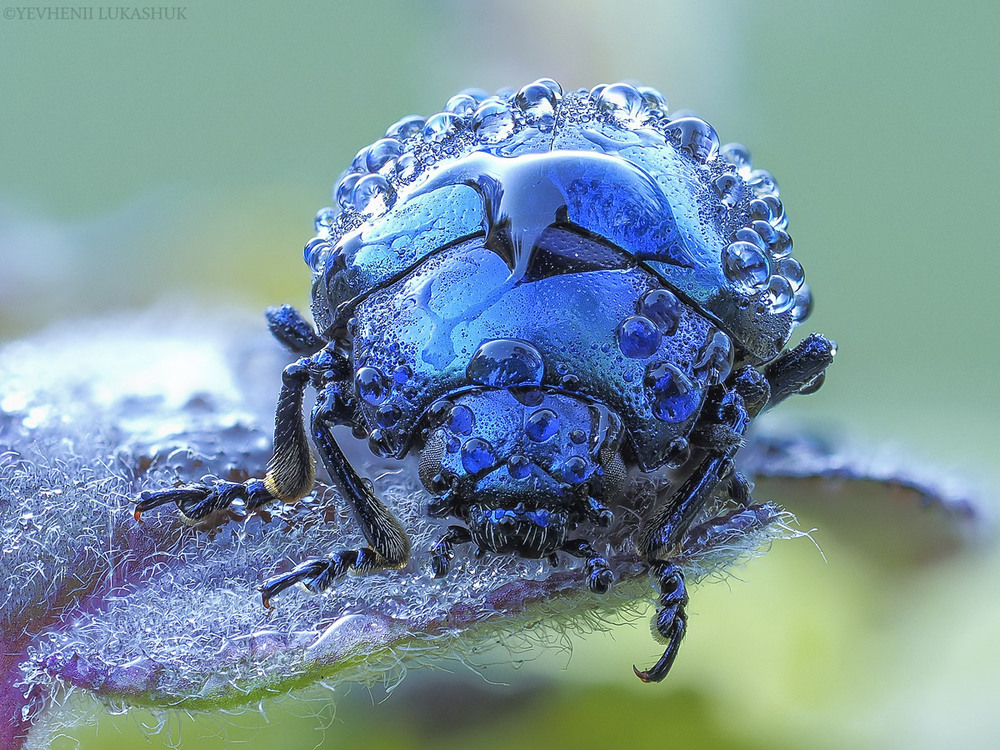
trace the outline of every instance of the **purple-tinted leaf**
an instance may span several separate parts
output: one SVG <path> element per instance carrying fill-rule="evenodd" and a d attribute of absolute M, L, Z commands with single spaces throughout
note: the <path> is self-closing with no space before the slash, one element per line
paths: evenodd
<path fill-rule="evenodd" d="M 323 483 L 303 503 L 244 517 L 236 513 L 211 531 L 185 527 L 168 507 L 146 513 L 140 526 L 133 517 L 133 500 L 141 489 L 160 489 L 209 474 L 236 480 L 261 475 L 269 455 L 274 403 L 286 355 L 267 337 L 260 319 L 212 312 L 197 316 L 165 307 L 142 315 L 63 325 L 0 350 L 0 550 L 0 746 L 17 748 L 30 732 L 44 732 L 53 707 L 73 691 L 84 691 L 109 705 L 216 709 L 247 704 L 318 681 L 374 680 L 404 660 L 472 651 L 499 633 L 523 631 L 542 616 L 579 617 L 608 612 L 653 593 L 630 542 L 641 510 L 654 502 L 663 480 L 639 477 L 629 486 L 628 506 L 602 545 L 620 580 L 609 596 L 590 595 L 578 564 L 556 569 L 547 563 L 496 556 L 458 558 L 447 579 L 432 579 L 425 554 L 442 529 L 422 512 L 426 501 L 410 464 L 384 466 L 355 446 L 352 457 L 411 532 L 415 555 L 406 571 L 343 579 L 325 596 L 292 589 L 275 598 L 275 611 L 265 611 L 255 590 L 262 580 L 303 560 L 362 542 L 335 489 Z M 769 503 L 739 512 L 728 525 L 703 524 L 691 532 L 678 559 L 693 579 L 716 573 L 777 538 L 797 535 L 778 506 Z M 776 461 L 752 459 L 748 465 L 762 473 L 775 473 Z"/>

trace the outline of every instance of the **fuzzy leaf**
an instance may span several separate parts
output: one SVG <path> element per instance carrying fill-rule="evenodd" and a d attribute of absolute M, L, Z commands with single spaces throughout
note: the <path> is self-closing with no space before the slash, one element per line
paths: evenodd
<path fill-rule="evenodd" d="M 443 530 L 423 513 L 426 500 L 411 464 L 381 464 L 356 444 L 349 454 L 410 531 L 416 555 L 406 571 L 343 579 L 325 596 L 292 589 L 276 598 L 274 612 L 265 611 L 255 590 L 262 580 L 305 559 L 363 543 L 335 488 L 321 482 L 313 495 L 297 505 L 244 516 L 235 512 L 212 530 L 187 527 L 167 507 L 146 514 L 141 525 L 133 519 L 133 501 L 141 489 L 161 489 L 208 474 L 235 480 L 262 475 L 269 453 L 274 401 L 287 355 L 267 337 L 261 320 L 231 313 L 180 314 L 175 305 L 139 315 L 63 325 L 0 350 L 0 695 L 0 746 L 18 748 L 36 725 L 43 732 L 48 709 L 73 691 L 84 690 L 109 705 L 215 709 L 243 705 L 319 681 L 373 681 L 402 661 L 476 651 L 498 634 L 524 631 L 542 619 L 580 620 L 623 609 L 653 592 L 630 543 L 639 515 L 663 489 L 664 478 L 639 477 L 629 486 L 628 507 L 602 544 L 619 580 L 611 595 L 589 594 L 578 564 L 556 569 L 547 563 L 501 556 L 459 557 L 447 579 L 432 579 L 425 552 Z M 689 536 L 678 559 L 693 580 L 725 570 L 726 566 L 763 548 L 773 539 L 798 535 L 781 509 L 769 503 L 741 512 L 742 526 L 703 526 Z M 774 449 L 746 463 L 761 473 L 775 472 Z M 926 484 L 923 495 L 933 497 L 938 490 Z"/>

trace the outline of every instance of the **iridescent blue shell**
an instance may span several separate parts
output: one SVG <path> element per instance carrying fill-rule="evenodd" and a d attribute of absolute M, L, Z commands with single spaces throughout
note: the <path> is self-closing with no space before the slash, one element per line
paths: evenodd
<path fill-rule="evenodd" d="M 706 388 L 724 379 L 734 365 L 765 363 L 783 349 L 793 327 L 807 316 L 811 300 L 799 264 L 792 258 L 786 218 L 771 175 L 751 168 L 749 153 L 736 143 L 721 147 L 713 127 L 696 117 L 668 117 L 665 99 L 655 90 L 619 84 L 566 94 L 553 80 L 541 79 L 513 93 L 464 92 L 450 99 L 444 111 L 429 118 L 406 117 L 358 155 L 334 189 L 335 206 L 316 215 L 317 236 L 306 246 L 305 257 L 314 274 L 313 313 L 320 332 L 352 339 L 357 392 L 375 451 L 389 456 L 406 453 L 430 404 L 443 397 L 484 388 L 539 388 L 550 394 L 566 391 L 611 409 L 621 417 L 638 466 L 648 470 L 667 462 L 696 421 Z M 461 454 L 474 464 L 483 454 L 473 445 Z"/>

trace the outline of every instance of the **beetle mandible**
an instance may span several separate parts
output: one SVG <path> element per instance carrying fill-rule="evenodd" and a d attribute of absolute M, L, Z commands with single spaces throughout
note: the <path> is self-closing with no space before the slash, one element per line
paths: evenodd
<path fill-rule="evenodd" d="M 672 470 L 677 481 L 666 500 L 648 511 L 634 544 L 659 584 L 655 627 L 667 645 L 656 665 L 635 673 L 644 681 L 661 681 L 670 669 L 686 629 L 687 594 L 682 570 L 670 560 L 686 532 L 720 493 L 738 506 L 750 507 L 750 484 L 733 466 L 750 421 L 789 396 L 818 389 L 835 352 L 834 343 L 817 333 L 786 350 L 791 330 L 810 313 L 811 295 L 795 258 L 776 184 L 739 143 L 721 146 L 713 126 L 695 116 L 671 116 L 659 91 L 622 83 L 569 92 L 547 78 L 515 90 L 461 92 L 432 118 L 405 117 L 357 155 L 334 189 L 335 207 L 320 210 L 304 256 L 313 273 L 312 325 L 288 305 L 267 311 L 270 330 L 299 359 L 285 368 L 276 411 L 273 455 L 264 478 L 238 483 L 218 479 L 140 495 L 135 515 L 171 501 L 194 523 L 240 499 L 250 511 L 274 500 L 292 502 L 312 492 L 315 473 L 309 438 L 350 504 L 368 545 L 313 559 L 263 582 L 263 603 L 296 582 L 321 592 L 342 575 L 405 567 L 412 553 L 408 534 L 346 458 L 329 428 L 348 424 L 381 457 L 420 451 L 419 477 L 430 494 L 429 515 L 456 519 L 429 552 L 434 576 L 445 576 L 457 547 L 471 543 L 481 552 L 555 560 L 560 552 L 581 559 L 589 589 L 605 593 L 616 577 L 598 547 L 622 500 L 628 471 Z M 307 432 L 302 413 L 305 389 L 312 384 L 318 394 Z"/>

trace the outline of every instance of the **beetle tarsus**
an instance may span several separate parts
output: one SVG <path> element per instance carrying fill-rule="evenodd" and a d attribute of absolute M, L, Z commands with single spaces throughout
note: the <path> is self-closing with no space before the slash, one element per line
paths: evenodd
<path fill-rule="evenodd" d="M 688 602 L 688 597 L 682 572 L 675 564 L 662 563 L 653 567 L 658 578 L 660 591 L 659 608 L 655 623 L 657 633 L 668 643 L 663 654 L 652 668 L 642 671 L 633 666 L 636 676 L 644 682 L 659 682 L 664 679 L 674 663 L 681 642 L 686 632 L 687 619 L 685 609 Z"/>

